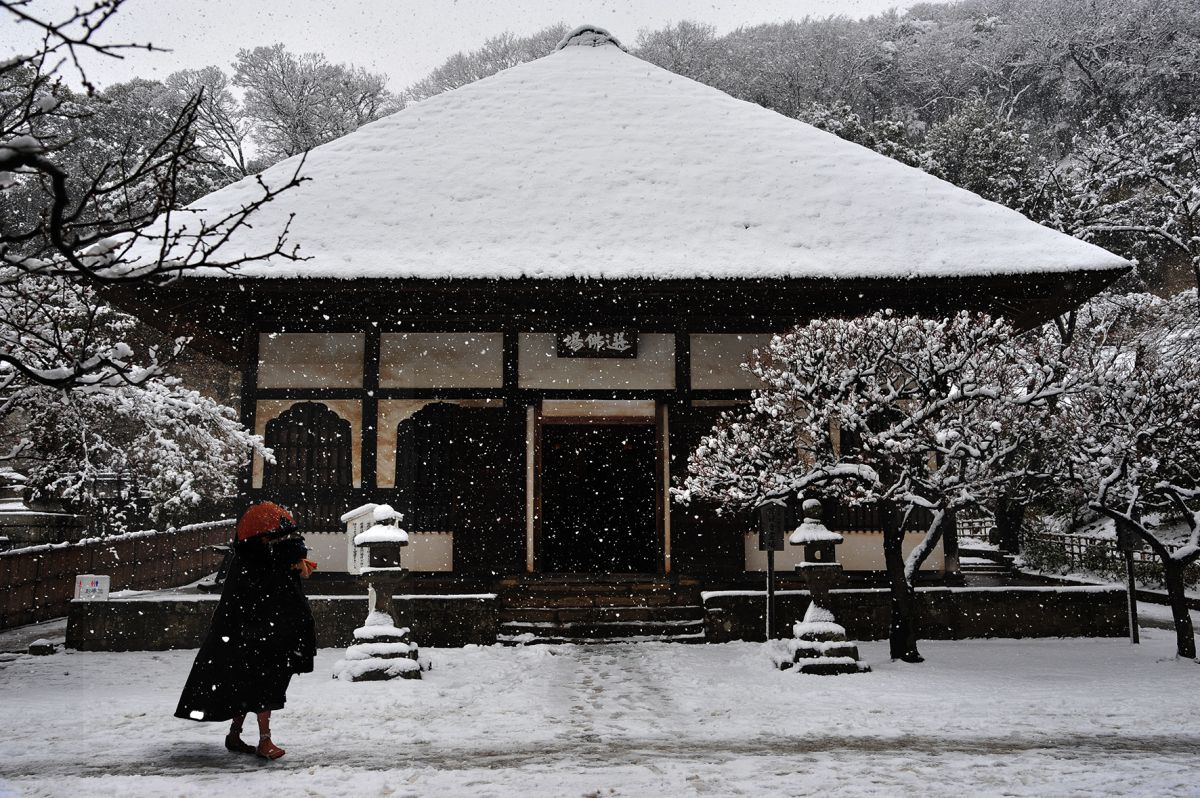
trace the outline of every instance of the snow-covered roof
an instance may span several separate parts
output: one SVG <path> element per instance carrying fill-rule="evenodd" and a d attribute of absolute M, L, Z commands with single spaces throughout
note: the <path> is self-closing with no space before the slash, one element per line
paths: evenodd
<path fill-rule="evenodd" d="M 601 36 L 583 35 L 545 57 L 415 104 L 310 152 L 302 170 L 309 180 L 261 209 L 250 228 L 236 234 L 223 255 L 268 251 L 291 213 L 291 240 L 309 260 L 252 265 L 238 273 L 257 277 L 410 278 L 808 278 L 973 276 L 1125 268 L 1128 263 L 1110 252 L 1043 227 L 1002 206 L 835 136 L 645 62 Z M 245 179 L 193 203 L 207 216 L 229 213 L 260 194 L 253 179 Z M 299 162 L 292 157 L 263 173 L 268 185 L 285 183 Z"/>

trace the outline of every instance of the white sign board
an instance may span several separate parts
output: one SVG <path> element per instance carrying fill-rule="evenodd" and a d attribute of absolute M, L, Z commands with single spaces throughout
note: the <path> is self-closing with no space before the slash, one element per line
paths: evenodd
<path fill-rule="evenodd" d="M 85 574 L 76 576 L 74 598 L 78 600 L 105 600 L 109 599 L 110 577 L 106 575 L 98 575 Z"/>

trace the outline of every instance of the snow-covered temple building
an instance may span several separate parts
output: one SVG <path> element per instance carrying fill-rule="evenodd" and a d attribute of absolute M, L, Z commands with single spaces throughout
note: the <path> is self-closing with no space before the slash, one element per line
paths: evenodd
<path fill-rule="evenodd" d="M 688 575 L 717 581 L 761 568 L 751 519 L 721 518 L 702 507 L 672 506 L 668 490 L 684 471 L 687 454 L 722 411 L 749 397 L 753 379 L 738 367 L 773 334 L 814 316 L 859 314 L 886 307 L 905 312 L 945 313 L 960 308 L 987 310 L 1029 326 L 1074 306 L 1123 274 L 1128 262 L 899 162 L 640 60 L 600 30 L 577 30 L 553 54 L 413 105 L 310 152 L 302 168 L 307 181 L 262 208 L 227 246 L 232 253 L 269 250 L 285 223 L 304 260 L 255 263 L 230 274 L 199 271 L 128 298 L 127 304 L 243 370 L 242 418 L 276 451 L 276 463 L 254 462 L 246 499 L 269 499 L 294 508 L 325 569 L 339 568 L 344 512 L 372 501 L 400 509 L 417 557 L 422 534 L 440 554 L 422 566 L 477 580 L 533 573 Z M 847 537 L 841 553 L 847 572 L 882 567 L 882 548 L 869 520 L 841 510 L 831 523 Z M 261 189 L 249 178 L 196 202 L 194 213 L 216 218 L 255 198 Z M 287 182 L 299 160 L 290 158 L 261 175 L 268 184 Z"/>

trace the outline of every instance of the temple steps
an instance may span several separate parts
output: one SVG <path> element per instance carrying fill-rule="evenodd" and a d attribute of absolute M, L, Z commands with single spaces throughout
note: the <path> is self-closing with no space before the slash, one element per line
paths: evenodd
<path fill-rule="evenodd" d="M 597 608 L 582 614 L 578 611 L 563 610 L 566 616 L 559 616 L 555 610 L 542 607 L 530 615 L 538 620 L 526 619 L 520 610 L 502 611 L 497 637 L 498 642 L 510 644 L 545 643 L 604 643 L 654 641 L 673 642 L 705 642 L 704 612 L 702 606 L 656 608 L 674 611 L 657 618 L 646 608 L 635 608 L 637 617 L 621 616 L 622 610 L 614 608 Z"/>
<path fill-rule="evenodd" d="M 960 550 L 960 570 L 965 575 L 1005 577 L 1014 575 L 1013 556 L 989 550 L 965 549 Z"/>
<path fill-rule="evenodd" d="M 499 592 L 500 611 L 498 641 L 509 644 L 548 643 L 606 643 L 655 641 L 678 642 L 705 642 L 704 609 L 700 606 L 699 583 L 694 580 L 673 580 L 662 577 L 629 575 L 611 576 L 527 577 L 511 580 Z"/>

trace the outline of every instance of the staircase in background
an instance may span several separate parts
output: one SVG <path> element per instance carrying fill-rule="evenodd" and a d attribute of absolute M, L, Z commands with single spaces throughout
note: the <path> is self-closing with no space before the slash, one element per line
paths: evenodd
<path fill-rule="evenodd" d="M 654 641 L 696 643 L 706 640 L 699 581 L 647 575 L 531 575 L 504 580 L 498 594 L 500 610 L 499 642 L 512 645 L 535 643 L 606 643 Z"/>
<path fill-rule="evenodd" d="M 999 580 L 1011 578 L 1016 575 L 1016 570 L 1013 565 L 1013 556 L 988 548 L 975 548 L 963 545 L 960 549 L 960 571 L 966 579 L 983 577 Z"/>

